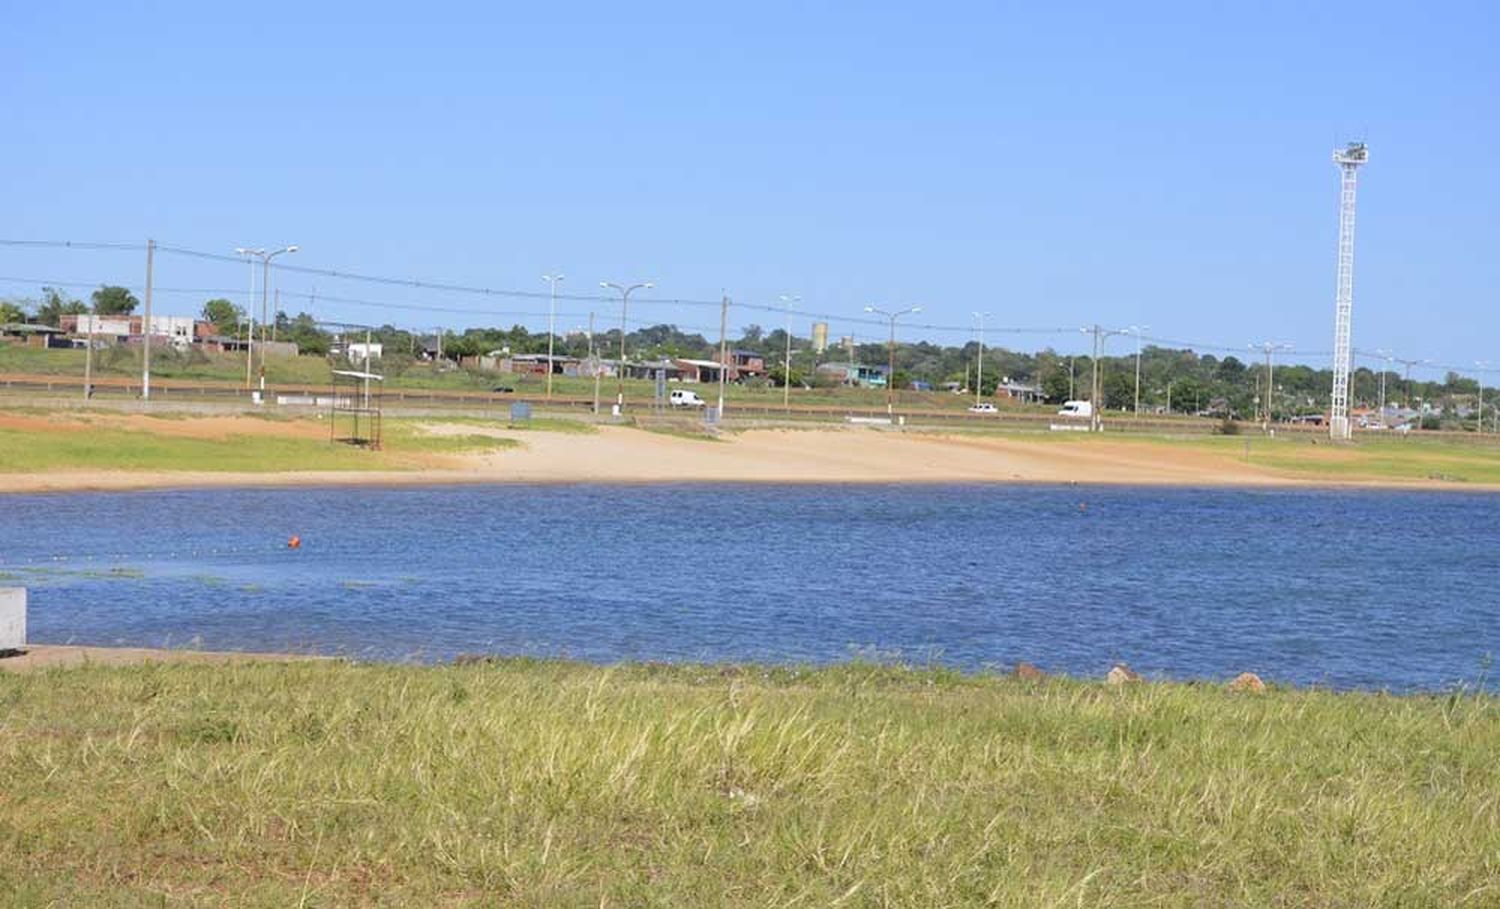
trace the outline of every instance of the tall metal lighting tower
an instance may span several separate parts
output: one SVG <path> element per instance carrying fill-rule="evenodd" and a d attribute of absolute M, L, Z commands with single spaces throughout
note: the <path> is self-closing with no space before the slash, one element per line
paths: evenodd
<path fill-rule="evenodd" d="M 1344 149 L 1335 151 L 1332 158 L 1341 170 L 1341 194 L 1338 251 L 1333 385 L 1331 395 L 1330 433 L 1333 440 L 1348 440 L 1351 436 L 1349 417 L 1349 383 L 1351 356 L 1351 328 L 1357 171 L 1369 159 L 1366 143 L 1348 143 Z"/>

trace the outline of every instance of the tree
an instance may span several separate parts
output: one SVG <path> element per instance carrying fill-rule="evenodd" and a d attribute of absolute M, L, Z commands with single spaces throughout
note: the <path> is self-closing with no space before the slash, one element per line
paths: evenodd
<path fill-rule="evenodd" d="M 94 291 L 91 297 L 95 312 L 100 315 L 128 315 L 132 313 L 139 302 L 128 289 L 120 286 L 105 285 Z"/>
<path fill-rule="evenodd" d="M 215 332 L 221 335 L 235 336 L 244 318 L 244 311 L 227 299 L 217 298 L 206 302 L 202 309 L 202 317 L 207 321 L 213 324 Z"/>
<path fill-rule="evenodd" d="M 61 316 L 81 314 L 89 311 L 87 305 L 66 295 L 63 291 L 50 287 L 43 287 L 43 302 L 37 307 L 37 318 L 40 323 L 59 328 Z"/>
<path fill-rule="evenodd" d="M 24 322 L 25 317 L 25 311 L 20 304 L 9 300 L 0 300 L 0 324 Z"/>

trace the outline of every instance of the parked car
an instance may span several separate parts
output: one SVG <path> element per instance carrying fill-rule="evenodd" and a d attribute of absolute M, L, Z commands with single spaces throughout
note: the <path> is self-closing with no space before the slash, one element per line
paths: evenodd
<path fill-rule="evenodd" d="M 492 392 L 505 394 L 514 393 L 515 389 L 513 387 L 501 385 L 493 386 Z"/>
<path fill-rule="evenodd" d="M 673 407 L 704 407 L 706 402 L 693 391 L 684 389 L 673 389 L 669 396 L 669 404 Z"/>
<path fill-rule="evenodd" d="M 981 402 L 970 406 L 968 409 L 969 412 L 979 414 L 992 414 L 998 412 L 996 407 L 993 403 L 985 402 Z"/>
<path fill-rule="evenodd" d="M 1057 415 L 1065 417 L 1087 418 L 1092 416 L 1092 402 L 1084 400 L 1065 401 L 1061 408 L 1057 411 Z"/>

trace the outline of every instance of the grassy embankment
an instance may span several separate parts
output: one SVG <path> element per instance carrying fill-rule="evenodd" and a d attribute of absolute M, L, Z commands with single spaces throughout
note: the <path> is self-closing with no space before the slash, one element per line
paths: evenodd
<path fill-rule="evenodd" d="M 491 665 L 427 668 L 330 664 L 96 667 L 0 678 L 0 889 L 9 905 L 599 905 L 1426 906 L 1493 906 L 1500 902 L 1500 716 L 1490 695 L 1406 696 L 1275 689 L 1260 697 L 1203 685 L 1147 684 L 1118 689 L 1071 679 L 1036 683 L 860 665 L 805 671 L 693 667 L 600 667 L 516 661 Z"/>
<path fill-rule="evenodd" d="M 382 451 L 373 452 L 330 442 L 324 422 L 308 419 L 268 419 L 288 426 L 288 433 L 230 433 L 222 435 L 173 434 L 171 423 L 190 423 L 196 418 L 177 414 L 152 414 L 131 428 L 115 425 L 110 414 L 69 411 L 56 430 L 0 426 L 0 472 L 38 472 L 77 469 L 257 472 L 366 470 L 393 470 L 432 465 L 421 456 L 483 452 L 517 446 L 519 441 L 480 434 L 431 435 L 420 428 L 424 421 L 388 419 L 384 422 Z M 538 421 L 531 431 L 573 431 L 578 424 L 565 421 Z M 151 431 L 153 421 L 162 421 L 162 431 Z"/>
<path fill-rule="evenodd" d="M 387 373 L 385 387 L 391 391 L 413 390 L 488 392 L 497 385 L 513 388 L 515 396 L 533 398 L 545 392 L 546 376 L 485 373 L 460 369 L 436 371 L 427 363 L 415 363 L 396 373 Z M 245 374 L 243 354 L 216 354 L 187 357 L 158 351 L 153 357 L 154 378 L 243 384 Z M 46 350 L 0 345 L 0 373 L 73 377 L 81 386 L 84 369 L 83 350 Z M 272 386 L 324 387 L 330 380 L 328 360 L 320 356 L 268 357 L 267 382 Z M 845 407 L 858 410 L 884 410 L 884 390 L 849 388 L 793 389 L 791 399 L 794 404 Z M 93 365 L 97 375 L 138 380 L 142 371 L 138 350 L 121 348 L 100 354 Z M 743 404 L 779 406 L 783 398 L 780 388 L 731 384 L 725 388 L 727 400 Z M 902 392 L 902 400 L 912 407 L 964 410 L 973 399 L 941 392 L 908 392 Z M 592 399 L 594 384 L 593 379 L 554 375 L 553 392 L 560 397 Z M 654 381 L 627 379 L 624 390 L 631 401 L 651 400 L 655 392 Z M 605 377 L 601 382 L 603 404 L 607 407 L 616 394 L 616 379 Z M 1033 408 L 1046 413 L 1048 408 Z"/>
<path fill-rule="evenodd" d="M 1149 437 L 1105 434 L 1063 433 L 1004 434 L 1040 444 L 1137 446 L 1144 451 L 1186 451 L 1213 455 L 1223 459 L 1267 468 L 1290 477 L 1313 480 L 1342 481 L 1352 480 L 1439 481 L 1500 485 L 1500 446 L 1485 439 L 1430 438 L 1417 433 L 1409 436 L 1361 437 L 1349 444 L 1333 444 L 1323 437 L 1299 434 L 1270 438 L 1258 432 L 1231 436 L 1187 437 Z"/>

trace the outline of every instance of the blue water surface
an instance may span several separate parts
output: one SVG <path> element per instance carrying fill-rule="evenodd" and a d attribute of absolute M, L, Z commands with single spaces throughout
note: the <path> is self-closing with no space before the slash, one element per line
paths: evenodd
<path fill-rule="evenodd" d="M 1495 582 L 1500 549 L 1500 497 L 1482 494 L 1357 491 L 1270 491 L 1010 486 L 508 486 L 390 489 L 199 490 L 131 493 L 0 496 L 0 583 L 31 588 L 31 637 L 34 642 L 310 651 L 389 660 L 439 660 L 470 651 L 588 659 L 831 662 L 861 655 L 982 670 L 1028 660 L 1054 671 L 1096 676 L 1120 660 L 1151 676 L 1219 679 L 1247 669 L 1277 681 L 1405 690 L 1480 683 L 1500 641 Z"/>

